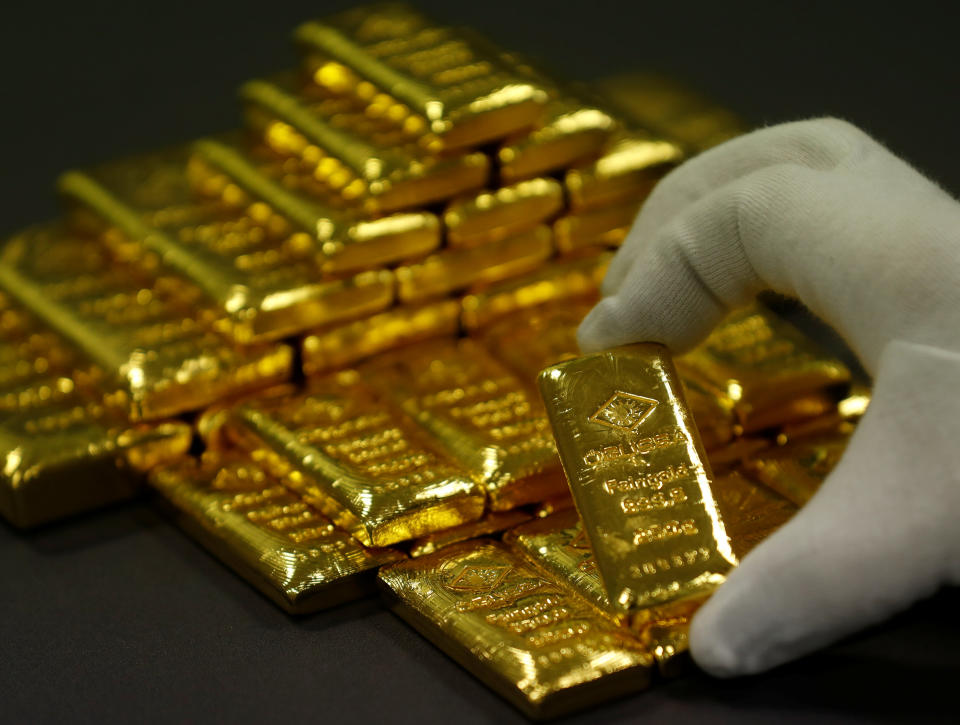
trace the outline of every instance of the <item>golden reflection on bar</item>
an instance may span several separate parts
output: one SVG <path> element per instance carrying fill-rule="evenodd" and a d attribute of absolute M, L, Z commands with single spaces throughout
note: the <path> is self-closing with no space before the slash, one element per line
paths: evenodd
<path fill-rule="evenodd" d="M 335 528 L 328 519 L 267 473 L 246 454 L 208 450 L 201 461 L 190 459 L 154 470 L 150 476 L 151 483 L 174 508 L 180 525 L 212 553 L 285 610 L 297 614 L 311 612 L 366 595 L 372 590 L 378 567 L 403 559 L 403 554 L 393 550 L 364 548 L 348 534 Z"/>
<path fill-rule="evenodd" d="M 98 240 L 75 236 L 56 226 L 33 227 L 8 240 L 0 257 L 0 288 L 103 370 L 110 404 L 124 409 L 132 420 L 155 419 L 197 409 L 229 396 L 280 382 L 290 377 L 292 361 L 291 348 L 277 344 L 236 347 L 214 330 L 220 312 L 205 306 L 198 290 L 176 277 L 149 277 L 141 268 L 112 259 Z"/>
<path fill-rule="evenodd" d="M 367 103 L 369 114 L 388 117 L 407 128 L 430 130 L 444 150 L 480 145 L 533 125 L 540 117 L 548 94 L 504 64 L 495 50 L 487 52 L 465 33 L 438 25 L 408 6 L 393 4 L 350 10 L 320 21 L 307 22 L 298 28 L 294 37 L 305 51 L 307 68 L 316 82 L 336 93 L 353 94 Z"/>
<path fill-rule="evenodd" d="M 784 424 L 777 433 L 776 441 L 779 446 L 808 437 L 831 435 L 851 435 L 860 418 L 866 411 L 871 398 L 871 391 L 868 387 L 858 384 L 853 384 L 848 395 L 840 400 L 822 415 L 807 418 Z"/>
<path fill-rule="evenodd" d="M 806 335 L 758 303 L 733 312 L 695 349 L 676 359 L 676 365 L 685 378 L 695 378 L 736 413 L 738 421 L 746 432 L 797 420 L 804 413 L 816 415 L 826 411 L 833 403 L 819 396 L 827 389 L 848 384 L 851 373 L 842 362 L 819 349 Z"/>
<path fill-rule="evenodd" d="M 244 402 L 225 412 L 219 424 L 225 426 L 225 438 L 262 458 L 269 471 L 289 483 L 302 497 L 367 546 L 385 546 L 478 519 L 484 511 L 484 494 L 462 469 L 436 449 L 435 444 L 397 410 L 375 398 L 363 375 L 351 370 L 311 381 L 305 393 L 265 397 Z M 222 437 L 213 424 L 204 433 L 209 437 Z"/>
<path fill-rule="evenodd" d="M 436 554 L 384 568 L 379 575 L 394 612 L 531 718 L 554 717 L 620 695 L 644 689 L 649 683 L 653 660 L 643 645 L 525 563 L 520 557 L 498 543 L 481 540 L 447 547 Z"/>
<path fill-rule="evenodd" d="M 711 487 L 711 472 L 670 357 L 664 346 L 642 343 L 586 356 L 548 368 L 541 373 L 539 383 L 568 480 L 614 611 L 642 621 L 651 618 L 655 607 L 701 598 L 720 584 L 735 561 Z"/>
<path fill-rule="evenodd" d="M 443 216 L 448 245 L 452 247 L 471 247 L 508 237 L 548 221 L 563 209 L 564 203 L 562 186 L 551 178 L 536 178 L 457 199 L 449 204 Z"/>
<path fill-rule="evenodd" d="M 187 178 L 188 149 L 181 148 L 112 163 L 84 172 L 70 172 L 60 177 L 59 188 L 75 204 L 74 224 L 94 230 L 118 256 L 149 269 L 175 273 L 191 283 L 220 308 L 222 319 L 218 326 L 242 343 L 278 338 L 330 321 L 365 314 L 391 304 L 393 297 L 392 277 L 383 271 L 341 280 L 324 280 L 309 246 L 278 241 L 289 232 L 287 223 L 264 207 L 253 209 L 253 217 L 218 200 L 195 197 Z"/>
<path fill-rule="evenodd" d="M 320 330 L 305 337 L 302 343 L 302 366 L 305 375 L 315 375 L 338 368 L 348 366 L 379 353 L 436 337 L 455 336 L 459 330 L 460 304 L 457 300 L 448 299 L 407 307 L 403 306 L 394 308 L 367 318 Z"/>
<path fill-rule="evenodd" d="M 465 339 L 431 341 L 380 356 L 360 367 L 362 376 L 401 408 L 450 455 L 457 460 L 486 491 L 491 509 L 499 511 L 538 501 L 563 492 L 566 486 L 543 409 L 534 394 L 475 341 Z"/>
<path fill-rule="evenodd" d="M 642 200 L 638 199 L 631 199 L 614 205 L 581 211 L 572 212 L 556 220 L 553 225 L 556 247 L 562 254 L 569 254 L 588 247 L 617 247 L 622 243 L 634 221 Z"/>
<path fill-rule="evenodd" d="M 398 298 L 403 302 L 414 303 L 446 295 L 474 284 L 495 282 L 526 273 L 538 268 L 553 254 L 552 235 L 549 227 L 541 225 L 531 230 L 477 247 L 462 249 L 446 249 L 420 262 L 397 268 L 396 273 Z"/>
<path fill-rule="evenodd" d="M 717 501 L 735 556 L 742 558 L 757 545 L 790 519 L 798 510 L 797 505 L 767 487 L 749 479 L 740 472 L 734 471 L 718 477 L 714 484 Z"/>
<path fill-rule="evenodd" d="M 311 175 L 301 172 L 296 159 L 282 157 L 262 146 L 252 146 L 234 138 L 202 139 L 193 144 L 193 152 L 188 169 L 192 184 L 203 195 L 218 199 L 276 227 L 284 239 L 281 250 L 311 258 L 324 273 L 339 275 L 421 256 L 437 248 L 441 240 L 439 221 L 435 215 L 422 211 L 410 211 L 377 218 L 356 209 L 335 207 L 328 189 Z"/>
<path fill-rule="evenodd" d="M 771 448 L 744 461 L 745 471 L 780 495 L 798 506 L 802 506 L 816 493 L 820 486 L 839 461 L 849 441 L 849 435 L 836 434 L 798 440 L 783 446 Z"/>
<path fill-rule="evenodd" d="M 541 315 L 540 306 L 546 311 L 564 315 L 569 305 L 579 310 L 582 301 L 596 299 L 612 253 L 600 253 L 564 260 L 554 261 L 526 275 L 494 284 L 478 286 L 463 297 L 463 326 L 470 330 L 487 327 L 502 317 L 516 318 L 516 323 L 504 323 L 505 328 L 518 323 L 529 313 L 532 327 Z M 587 313 L 585 308 L 575 324 Z"/>
<path fill-rule="evenodd" d="M 478 152 L 440 158 L 429 153 L 429 139 L 424 131 L 412 134 L 388 117 L 373 117 L 366 112 L 366 102 L 354 96 L 334 94 L 318 85 L 283 76 L 267 81 L 251 81 L 242 87 L 241 96 L 246 103 L 248 121 L 268 146 L 281 155 L 295 157 L 301 161 L 299 170 L 319 182 L 330 196 L 339 196 L 348 204 L 360 207 L 371 213 L 385 213 L 426 205 L 483 187 L 489 177 L 490 161 L 485 154 Z"/>
<path fill-rule="evenodd" d="M 469 540 L 495 535 L 529 520 L 532 515 L 521 509 L 514 509 L 509 511 L 497 512 L 490 512 L 477 521 L 464 524 L 450 529 L 429 534 L 414 541 L 409 550 L 410 557 L 415 558 L 431 554 L 447 546 Z"/>

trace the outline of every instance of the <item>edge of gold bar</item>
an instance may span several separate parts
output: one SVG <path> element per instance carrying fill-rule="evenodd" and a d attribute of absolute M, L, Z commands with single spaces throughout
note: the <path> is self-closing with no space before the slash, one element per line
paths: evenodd
<path fill-rule="evenodd" d="M 307 392 L 285 397 L 251 400 L 232 407 L 223 420 L 227 438 L 240 447 L 257 453 L 272 474 L 283 478 L 306 500 L 367 546 L 386 546 L 480 518 L 484 509 L 484 492 L 459 466 L 445 456 L 400 411 L 376 398 L 359 372 L 345 371 L 311 381 Z"/>
<path fill-rule="evenodd" d="M 317 160 L 310 165 L 315 176 L 338 190 L 343 199 L 355 201 L 370 213 L 387 213 L 440 201 L 483 186 L 489 177 L 490 161 L 484 153 L 476 152 L 449 157 L 431 156 L 419 141 L 397 129 L 391 146 L 357 130 L 370 125 L 371 119 L 364 114 L 363 102 L 358 99 L 347 109 L 340 103 L 324 115 L 325 105 L 332 106 L 343 97 L 314 98 L 293 91 L 278 78 L 278 82 L 257 80 L 246 83 L 241 89 L 241 96 L 250 107 L 248 115 L 262 132 L 266 144 L 279 153 L 297 156 L 305 161 Z"/>
<path fill-rule="evenodd" d="M 536 226 L 549 220 L 564 208 L 563 187 L 554 179 L 540 177 L 453 200 L 447 207 L 443 215 L 447 241 L 450 247 L 461 248 L 475 246 L 507 237 Z"/>
<path fill-rule="evenodd" d="M 429 534 L 414 541 L 409 550 L 409 557 L 416 558 L 431 554 L 447 546 L 482 537 L 488 537 L 524 523 L 530 520 L 532 515 L 521 509 L 498 512 L 496 511 L 489 512 L 476 522 L 469 522 L 453 528 Z"/>
<path fill-rule="evenodd" d="M 548 424 L 536 395 L 474 339 L 433 340 L 379 356 L 360 367 L 361 374 L 385 397 L 406 413 L 438 446 L 459 463 L 486 492 L 490 510 L 500 511 L 535 502 L 562 492 L 565 485 Z"/>
<path fill-rule="evenodd" d="M 329 520 L 267 474 L 253 461 L 236 453 L 226 454 L 208 450 L 201 462 L 191 459 L 152 471 L 149 481 L 172 506 L 182 527 L 218 558 L 286 611 L 296 614 L 312 612 L 363 596 L 374 589 L 377 568 L 405 558 L 400 552 L 387 549 L 366 549 L 349 535 L 335 528 Z"/>
<path fill-rule="evenodd" d="M 608 266 L 613 254 L 608 252 L 571 259 L 554 261 L 529 274 L 493 284 L 477 287 L 462 297 L 462 321 L 465 328 L 471 330 L 483 328 L 502 318 L 522 310 L 531 310 L 547 303 L 556 304 L 574 299 L 595 297 L 598 293 Z"/>
<path fill-rule="evenodd" d="M 412 307 L 399 307 L 359 320 L 315 332 L 305 337 L 302 342 L 302 367 L 305 374 L 311 376 L 350 365 L 381 352 L 436 337 L 456 335 L 459 329 L 460 303 L 456 300 L 441 300 Z"/>
<path fill-rule="evenodd" d="M 496 53 L 486 53 L 467 35 L 452 28 L 439 26 L 407 5 L 385 4 L 343 12 L 327 19 L 305 23 L 295 30 L 295 39 L 306 52 L 308 66 L 318 84 L 340 92 L 350 92 L 385 107 L 386 112 L 398 105 L 397 117 L 415 114 L 424 120 L 426 127 L 440 138 L 445 149 L 477 146 L 530 126 L 539 119 L 548 93 L 503 64 Z"/>
<path fill-rule="evenodd" d="M 556 247 L 562 254 L 568 254 L 583 248 L 593 246 L 619 246 L 625 238 L 637 214 L 642 200 L 631 199 L 614 205 L 570 213 L 556 220 L 553 225 Z"/>
<path fill-rule="evenodd" d="M 407 303 L 419 302 L 435 297 L 442 296 L 474 284 L 494 282 L 529 272 L 537 268 L 553 254 L 552 232 L 548 226 L 540 225 L 529 231 L 476 247 L 461 249 L 447 249 L 431 256 L 421 262 L 396 268 L 397 292 L 400 301 Z"/>
<path fill-rule="evenodd" d="M 614 140 L 599 158 L 589 163 L 572 167 L 565 172 L 564 182 L 572 210 L 578 211 L 602 207 L 628 201 L 645 199 L 653 187 L 672 166 L 683 159 L 684 152 L 676 143 L 662 139 L 646 138 L 635 132 L 629 132 Z"/>
<path fill-rule="evenodd" d="M 767 449 L 744 460 L 743 467 L 748 474 L 784 498 L 799 506 L 805 505 L 815 494 L 823 482 L 839 461 L 849 441 L 849 437 L 845 435 L 829 435 L 799 440 L 792 443 Z"/>
<path fill-rule="evenodd" d="M 642 343 L 586 356 L 545 369 L 538 380 L 568 481 L 614 610 L 642 620 L 656 615 L 656 608 L 702 597 L 719 585 L 736 562 L 711 489 L 711 471 L 694 423 L 686 407 L 678 376 L 667 350 L 659 344 Z"/>
<path fill-rule="evenodd" d="M 252 199 L 261 201 L 290 222 L 293 234 L 305 234 L 304 245 L 312 248 L 318 268 L 329 274 L 350 272 L 417 257 L 435 250 L 441 242 L 439 219 L 434 215 L 423 211 L 401 212 L 378 218 L 374 218 L 335 208 L 318 198 L 288 190 L 276 179 L 265 173 L 243 149 L 228 142 L 207 138 L 194 142 L 192 159 L 194 183 L 215 186 L 217 181 L 204 165 L 211 167 L 213 176 L 218 172 Z"/>
<path fill-rule="evenodd" d="M 0 513 L 15 526 L 27 528 L 131 497 L 140 487 L 142 473 L 153 466 L 175 459 L 187 452 L 192 434 L 186 423 L 166 422 L 150 426 L 131 426 L 118 417 L 94 413 L 91 409 L 101 406 L 82 406 L 56 406 L 13 415 L 0 422 L 0 451 L 4 452 L 5 464 L 0 481 Z"/>
<path fill-rule="evenodd" d="M 653 661 L 645 647 L 621 629 L 609 623 L 501 544 L 480 540 L 450 546 L 428 556 L 383 568 L 379 577 L 391 609 L 451 657 L 529 717 L 539 719 L 553 717 L 646 688 L 649 684 Z"/>
<path fill-rule="evenodd" d="M 0 260 L 0 285 L 7 294 L 105 371 L 117 388 L 110 402 L 125 408 L 133 420 L 162 418 L 202 407 L 222 398 L 286 380 L 291 375 L 292 350 L 281 343 L 234 348 L 227 339 L 213 331 L 213 321 L 195 295 L 178 280 L 150 278 L 136 268 L 107 258 L 105 248 L 96 240 L 67 235 L 56 225 L 33 227 L 8 240 Z"/>

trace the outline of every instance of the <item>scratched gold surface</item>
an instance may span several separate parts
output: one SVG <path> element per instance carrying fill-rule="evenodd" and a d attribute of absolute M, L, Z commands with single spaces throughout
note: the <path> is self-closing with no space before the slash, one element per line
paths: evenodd
<path fill-rule="evenodd" d="M 246 454 L 235 451 L 226 452 L 206 451 L 202 460 L 188 459 L 172 465 L 160 467 L 150 473 L 150 482 L 177 511 L 179 523 L 204 546 L 286 611 L 293 613 L 307 613 L 366 595 L 372 591 L 378 567 L 404 558 L 397 550 L 365 548 L 347 533 L 335 528 L 327 518 L 269 474 Z"/>
<path fill-rule="evenodd" d="M 842 434 L 816 436 L 791 442 L 785 445 L 767 449 L 745 460 L 743 466 L 749 474 L 788 500 L 799 506 L 804 505 L 815 494 L 826 477 L 835 467 L 847 446 L 849 436 Z"/>
<path fill-rule="evenodd" d="M 579 358 L 545 369 L 538 380 L 568 481 L 613 609 L 641 620 L 650 616 L 651 608 L 704 596 L 720 584 L 736 561 L 716 505 L 710 469 L 669 354 L 664 347 L 647 342 Z"/>
<path fill-rule="evenodd" d="M 443 216 L 447 242 L 450 247 L 470 247 L 508 237 L 548 221 L 564 208 L 563 187 L 555 180 L 542 176 L 456 199 L 447 206 Z"/>
<path fill-rule="evenodd" d="M 109 258 L 105 246 L 94 238 L 81 237 L 55 226 L 34 227 L 10 239 L 0 255 L 0 288 L 55 333 L 59 334 L 109 377 L 110 404 L 124 408 L 132 419 L 155 419 L 199 409 L 222 398 L 286 380 L 291 375 L 292 351 L 286 345 L 266 344 L 237 347 L 215 330 L 219 312 L 204 303 L 197 289 L 175 277 L 149 275 L 139 267 Z"/>
<path fill-rule="evenodd" d="M 623 694 L 644 689 L 648 685 L 654 661 L 638 640 L 603 618 L 501 544 L 483 540 L 446 547 L 435 554 L 382 569 L 380 579 L 394 611 L 470 671 L 530 717 L 541 718 L 557 716 Z"/>
<path fill-rule="evenodd" d="M 402 409 L 450 455 L 457 460 L 486 491 L 492 510 L 506 510 L 519 505 L 536 502 L 562 492 L 566 486 L 543 408 L 536 396 L 486 350 L 472 339 L 431 341 L 380 356 L 360 367 L 362 375 Z"/>
<path fill-rule="evenodd" d="M 409 211 L 377 216 L 360 209 L 335 206 L 336 199 L 322 181 L 299 170 L 296 159 L 284 158 L 262 145 L 251 144 L 234 136 L 226 135 L 219 138 L 201 139 L 193 144 L 188 174 L 194 187 L 203 195 L 219 200 L 265 222 L 275 233 L 286 237 L 280 249 L 292 255 L 311 257 L 324 273 L 340 275 L 420 256 L 434 250 L 440 243 L 439 219 L 427 211 Z"/>
<path fill-rule="evenodd" d="M 824 352 L 799 330 L 758 303 L 733 312 L 696 348 L 677 359 L 677 366 L 685 377 L 696 378 L 734 411 L 741 425 L 748 431 L 757 429 L 757 421 L 765 427 L 797 419 L 797 409 L 791 407 L 795 400 L 820 393 L 833 386 L 842 386 L 850 382 L 851 372 L 841 361 Z M 812 414 L 825 412 L 822 406 Z"/>
<path fill-rule="evenodd" d="M 259 132 L 268 146 L 276 152 L 300 160 L 299 171 L 310 175 L 324 187 L 328 194 L 373 213 L 386 213 L 430 204 L 482 187 L 490 175 L 490 160 L 484 153 L 475 152 L 439 157 L 429 152 L 430 137 L 422 128 L 408 129 L 387 115 L 370 115 L 364 100 L 352 95 L 334 94 L 328 89 L 287 74 L 270 79 L 247 82 L 240 90 L 246 105 L 248 124 Z"/>
<path fill-rule="evenodd" d="M 366 101 L 371 114 L 397 118 L 397 122 L 416 129 L 424 128 L 438 138 L 437 148 L 450 149 L 481 145 L 533 125 L 540 119 L 548 94 L 502 61 L 497 50 L 484 47 L 469 34 L 437 24 L 407 5 L 385 4 L 347 11 L 320 21 L 307 22 L 298 28 L 294 37 L 305 52 L 307 68 L 317 83 L 336 93 L 352 94 Z"/>
<path fill-rule="evenodd" d="M 242 448 L 256 452 L 274 475 L 282 476 L 299 494 L 367 546 L 386 546 L 480 518 L 485 507 L 483 490 L 396 408 L 378 399 L 359 373 L 347 371 L 311 381 L 306 392 L 243 402 L 229 410 L 223 421 L 227 438 Z"/>

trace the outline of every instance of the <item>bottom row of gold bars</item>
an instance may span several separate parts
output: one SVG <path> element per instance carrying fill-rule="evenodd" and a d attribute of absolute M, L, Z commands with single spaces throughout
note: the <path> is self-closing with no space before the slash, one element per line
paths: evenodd
<path fill-rule="evenodd" d="M 647 686 L 654 676 L 673 676 L 683 664 L 691 606 L 653 606 L 675 597 L 673 571 L 700 571 L 719 546 L 729 566 L 804 505 L 837 460 L 870 395 L 851 385 L 850 370 L 761 303 L 731 314 L 702 345 L 675 360 L 682 395 L 664 380 L 667 400 L 658 400 L 617 390 L 589 419 L 620 437 L 581 452 L 552 424 L 535 387 L 540 370 L 577 357 L 576 328 L 595 300 L 609 259 L 654 181 L 679 160 L 740 130 L 730 114 L 659 78 L 600 83 L 630 112 L 620 116 L 559 91 L 521 62 L 404 7 L 388 4 L 303 26 L 297 36 L 308 48 L 305 80 L 294 74 L 244 86 L 253 137 L 232 134 L 62 177 L 59 187 L 70 204 L 67 222 L 38 226 L 10 238 L 0 253 L 0 513 L 16 526 L 29 527 L 129 497 L 145 475 L 191 535 L 285 610 L 303 614 L 368 594 L 377 582 L 400 615 L 530 716 L 551 716 Z M 659 582 L 639 600 L 610 600 L 611 582 L 591 524 L 592 508 L 574 474 L 608 465 L 620 475 L 600 483 L 625 515 L 649 513 L 652 524 L 633 532 L 636 549 L 655 541 L 656 554 L 621 570 Z M 631 469 L 660 450 L 696 440 L 683 416 L 667 424 L 655 416 L 687 405 L 709 460 L 678 459 L 653 474 Z M 693 519 L 670 518 L 669 512 L 689 509 L 688 477 L 702 481 L 695 505 L 715 501 L 714 540 L 704 543 Z M 466 113 L 430 120 L 429 81 L 438 85 L 436 103 L 485 84 Z M 575 374 L 551 367 L 558 410 L 571 380 L 586 380 L 610 360 L 589 358 Z M 412 74 L 405 105 L 375 87 Z M 500 185 L 492 183 L 489 142 L 507 135 L 493 154 Z M 705 569 L 700 579 L 714 586 L 723 573 Z"/>

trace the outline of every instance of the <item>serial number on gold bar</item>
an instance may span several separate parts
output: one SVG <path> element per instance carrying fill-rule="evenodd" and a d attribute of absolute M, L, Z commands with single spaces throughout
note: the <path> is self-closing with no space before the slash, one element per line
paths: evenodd
<path fill-rule="evenodd" d="M 727 571 L 736 563 L 711 488 L 711 472 L 670 357 L 664 347 L 650 343 L 618 348 L 555 365 L 540 373 L 539 383 L 568 481 L 614 610 L 644 618 L 648 608 L 706 595 L 724 580 Z"/>

